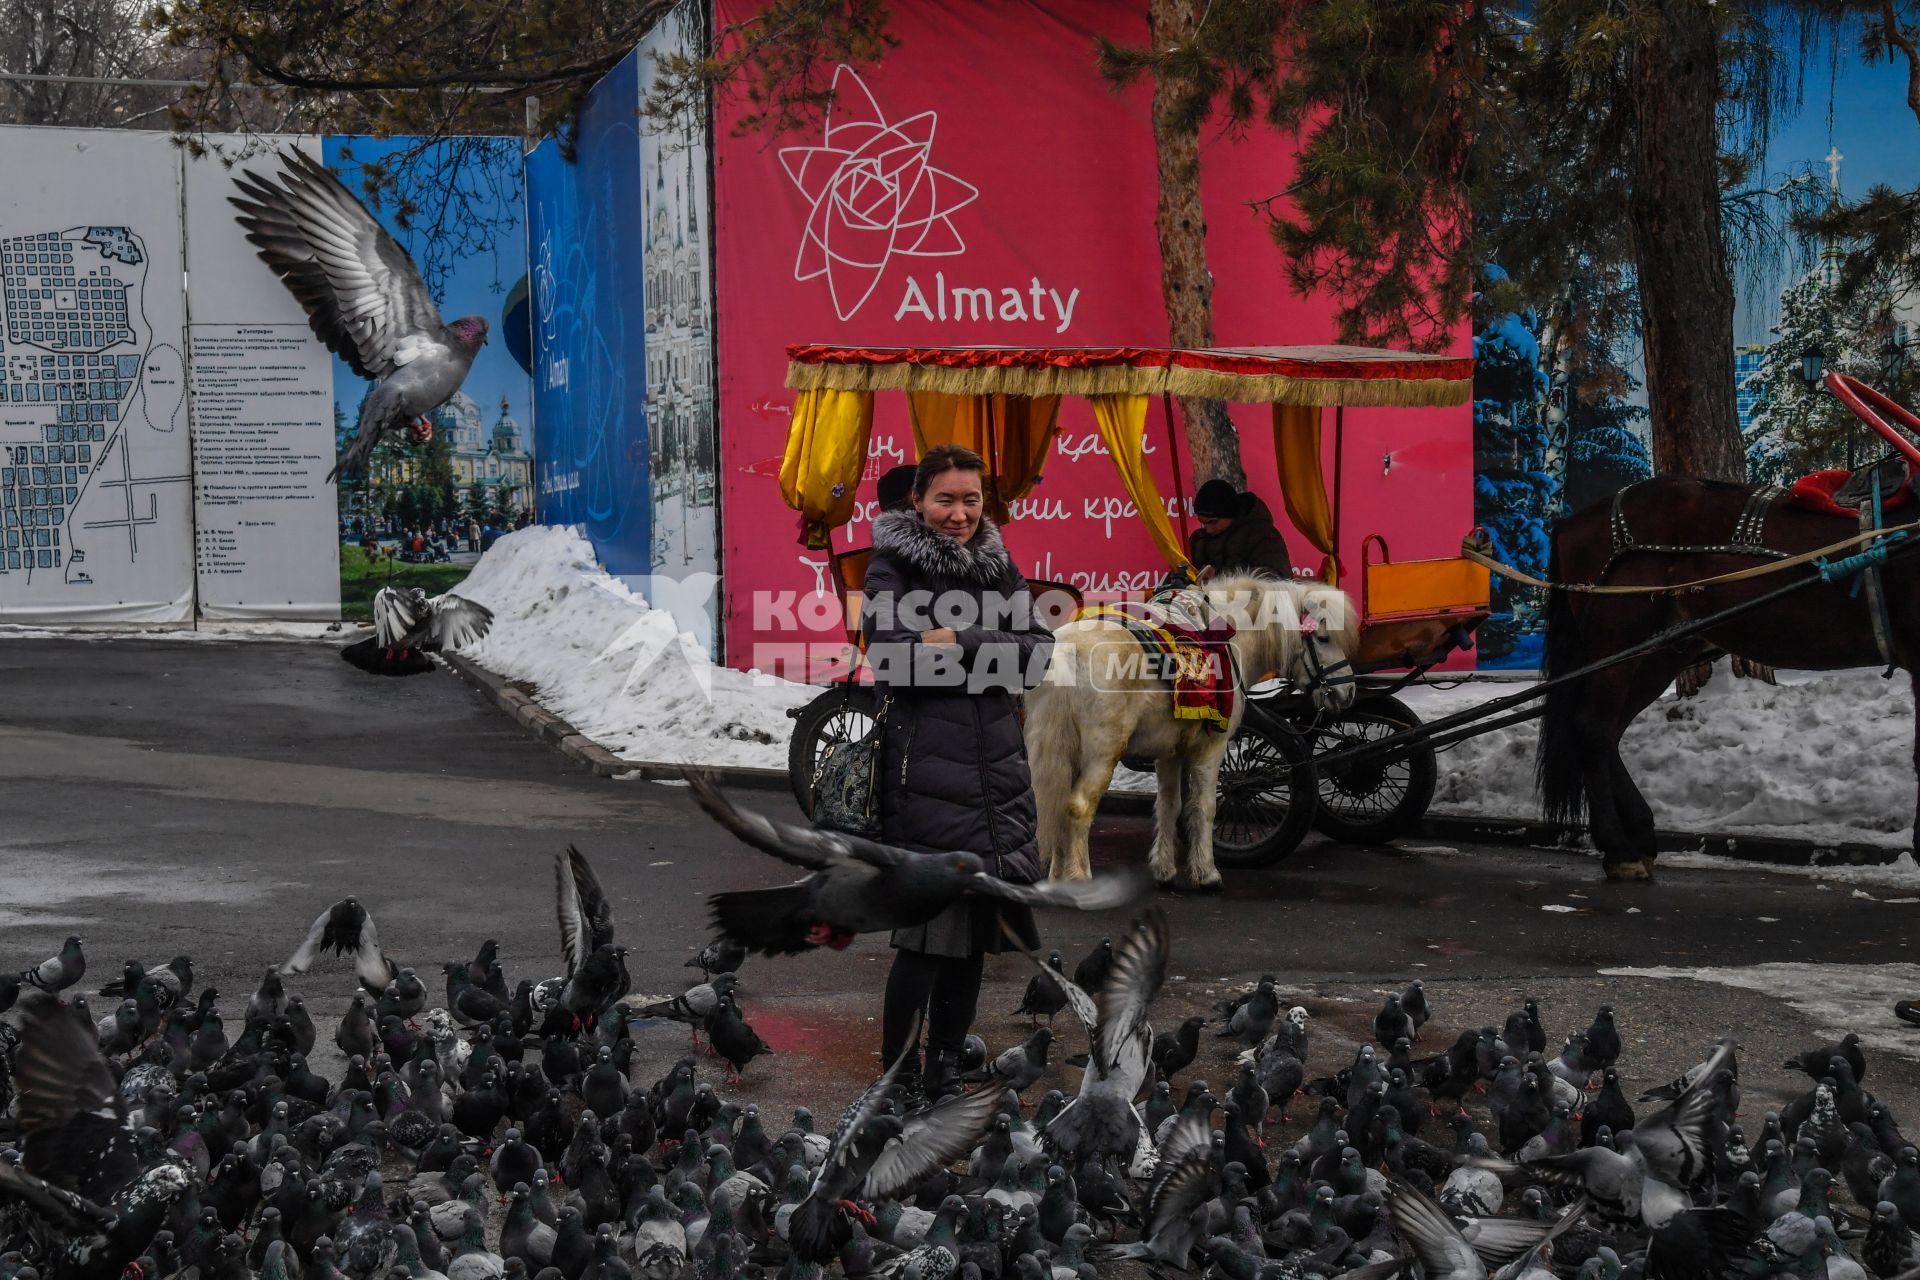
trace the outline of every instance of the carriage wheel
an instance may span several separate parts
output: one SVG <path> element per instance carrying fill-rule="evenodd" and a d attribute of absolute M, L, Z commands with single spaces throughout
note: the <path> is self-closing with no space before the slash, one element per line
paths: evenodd
<path fill-rule="evenodd" d="M 815 783 L 821 757 L 828 746 L 861 738 L 872 731 L 878 703 L 872 686 L 858 684 L 849 691 L 843 684 L 835 684 L 825 689 L 796 715 L 789 750 L 789 780 L 795 798 L 803 812 L 811 816 Z"/>
<path fill-rule="evenodd" d="M 1423 742 L 1391 762 L 1363 757 L 1317 769 L 1319 807 L 1315 825 L 1327 836 L 1350 843 L 1383 843 L 1411 830 L 1424 815 L 1433 796 L 1437 778 L 1437 761 L 1432 747 Z M 1379 740 L 1421 723 L 1417 715 L 1397 698 L 1383 695 L 1358 701 L 1342 713 L 1317 725 L 1311 732 L 1311 750 L 1317 756 Z"/>
<path fill-rule="evenodd" d="M 1214 858 L 1218 865 L 1241 870 L 1268 866 L 1293 852 L 1311 828 L 1317 807 L 1316 785 L 1309 747 L 1299 735 L 1280 725 L 1269 726 L 1248 716 L 1230 741 L 1219 767 L 1214 832 Z"/>

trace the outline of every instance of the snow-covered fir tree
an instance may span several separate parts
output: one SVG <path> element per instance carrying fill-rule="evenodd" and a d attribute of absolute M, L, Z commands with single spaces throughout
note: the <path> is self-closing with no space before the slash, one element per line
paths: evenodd
<path fill-rule="evenodd" d="M 1540 417 L 1549 379 L 1540 367 L 1537 314 L 1530 310 L 1497 314 L 1484 321 L 1474 334 L 1475 522 L 1489 531 L 1495 558 L 1538 576 L 1544 576 L 1550 545 L 1551 522 L 1557 511 L 1559 483 L 1549 462 L 1550 439 Z M 1542 602 L 1534 592 L 1497 576 L 1493 583 L 1493 615 L 1478 633 L 1482 659 L 1496 661 L 1512 652 L 1524 637 L 1536 631 Z M 1489 282 L 1505 279 L 1498 267 L 1489 266 L 1483 270 Z"/>
<path fill-rule="evenodd" d="M 1565 311 L 1571 322 L 1562 326 L 1560 362 L 1565 380 L 1565 450 L 1562 507 L 1567 514 L 1611 497 L 1616 491 L 1651 475 L 1651 459 L 1643 429 L 1636 426 L 1648 419 L 1648 408 L 1629 399 L 1639 384 L 1618 359 L 1609 327 L 1594 320 L 1605 313 L 1610 291 L 1621 288 L 1619 281 L 1585 277 L 1575 283 L 1576 294 Z"/>
<path fill-rule="evenodd" d="M 1847 466 L 1850 441 L 1856 463 L 1864 463 L 1885 451 L 1881 441 L 1826 390 L 1809 388 L 1801 379 L 1802 357 L 1816 345 L 1823 352 L 1825 369 L 1854 375 L 1876 386 L 1881 379 L 1879 347 L 1883 341 L 1884 307 L 1870 302 L 1841 306 L 1822 268 L 1809 273 L 1782 292 L 1780 316 L 1759 368 L 1749 376 L 1749 384 L 1762 395 L 1746 433 L 1749 480 L 1756 484 L 1786 484 L 1811 471 Z"/>

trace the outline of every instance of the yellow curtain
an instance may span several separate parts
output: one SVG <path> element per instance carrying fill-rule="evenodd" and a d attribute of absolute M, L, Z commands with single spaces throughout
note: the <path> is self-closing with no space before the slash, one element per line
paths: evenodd
<path fill-rule="evenodd" d="M 1320 576 L 1330 585 L 1337 585 L 1339 572 L 1334 523 L 1321 465 L 1321 410 L 1320 406 L 1275 404 L 1273 410 L 1275 450 L 1285 509 L 1294 526 L 1325 556 Z"/>
<path fill-rule="evenodd" d="M 1130 499 L 1138 509 L 1156 546 L 1174 569 L 1192 565 L 1170 525 L 1162 498 L 1144 461 L 1142 446 L 1150 397 L 1140 394 L 1104 394 L 1089 396 L 1103 440 L 1111 454 Z"/>
<path fill-rule="evenodd" d="M 780 477 L 781 493 L 788 506 L 802 514 L 802 544 L 811 549 L 828 548 L 830 531 L 850 520 L 857 500 L 857 489 L 867 457 L 873 410 L 872 393 L 821 389 L 797 393 Z"/>
<path fill-rule="evenodd" d="M 915 391 L 907 395 L 919 455 L 940 444 L 958 443 L 981 455 L 988 465 L 986 513 L 998 523 L 1007 523 L 1009 503 L 1025 496 L 1039 480 L 1057 430 L 1059 396 L 967 395 Z"/>

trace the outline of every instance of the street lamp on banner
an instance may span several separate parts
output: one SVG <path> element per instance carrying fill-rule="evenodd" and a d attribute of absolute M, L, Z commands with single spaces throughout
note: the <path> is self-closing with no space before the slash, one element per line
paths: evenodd
<path fill-rule="evenodd" d="M 1907 364 L 1907 343 L 1903 341 L 1904 325 L 1890 332 L 1880 351 L 1881 369 L 1886 392 L 1892 393 L 1900 381 Z"/>
<path fill-rule="evenodd" d="M 1821 389 L 1825 354 L 1819 343 L 1814 343 L 1805 349 L 1800 358 L 1799 378 L 1810 392 L 1817 392 Z"/>

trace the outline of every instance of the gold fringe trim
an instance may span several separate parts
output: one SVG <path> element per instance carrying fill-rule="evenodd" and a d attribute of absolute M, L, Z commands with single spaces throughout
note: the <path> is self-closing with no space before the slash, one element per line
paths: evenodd
<path fill-rule="evenodd" d="M 1069 395 L 1134 394 L 1213 398 L 1231 402 L 1364 407 L 1456 407 L 1471 400 L 1470 380 L 1373 378 L 1294 378 L 1281 375 L 1243 375 L 1183 367 L 1106 366 L 1087 368 L 960 368 L 902 363 L 867 365 L 790 362 L 786 386 L 796 390 L 830 389 L 856 391 L 913 390 L 959 395 Z"/>

